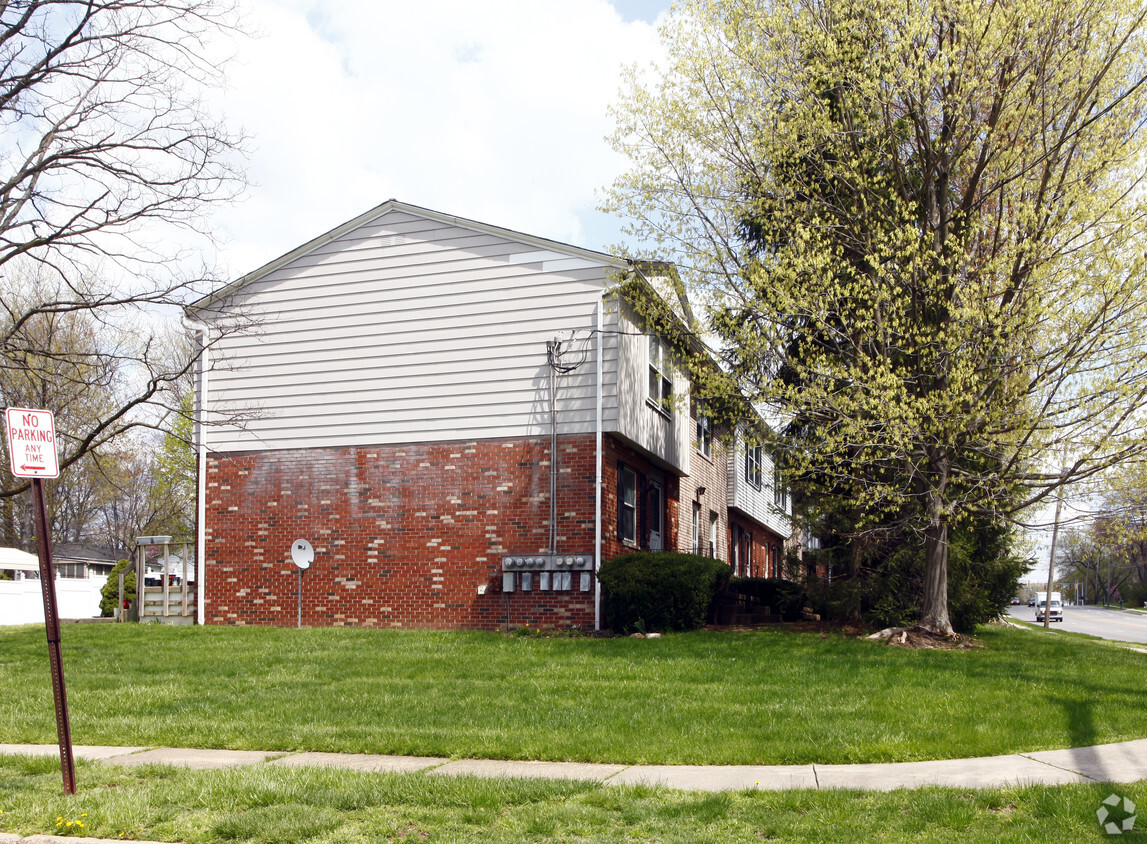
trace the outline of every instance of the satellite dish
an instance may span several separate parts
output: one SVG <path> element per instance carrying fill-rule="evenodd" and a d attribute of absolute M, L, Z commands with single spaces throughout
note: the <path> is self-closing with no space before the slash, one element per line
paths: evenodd
<path fill-rule="evenodd" d="M 314 551 L 309 541 L 302 539 L 298 539 L 292 543 L 291 552 L 291 556 L 293 561 L 300 570 L 304 570 L 309 568 L 314 559 Z"/>

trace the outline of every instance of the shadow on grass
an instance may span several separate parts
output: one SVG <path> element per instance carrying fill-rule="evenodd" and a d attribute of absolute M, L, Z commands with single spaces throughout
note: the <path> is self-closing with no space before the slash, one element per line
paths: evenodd
<path fill-rule="evenodd" d="M 1050 695 L 1047 699 L 1052 706 L 1058 707 L 1064 712 L 1069 749 L 1086 749 L 1097 743 L 1098 731 L 1095 724 L 1093 705 L 1081 695 L 1076 697 Z"/>

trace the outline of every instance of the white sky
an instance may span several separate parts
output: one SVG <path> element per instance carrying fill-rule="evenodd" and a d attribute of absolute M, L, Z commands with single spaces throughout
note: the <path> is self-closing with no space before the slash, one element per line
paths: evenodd
<path fill-rule="evenodd" d="M 222 266 L 233 279 L 390 198 L 592 249 L 603 249 L 620 240 L 617 222 L 596 211 L 596 194 L 625 166 L 603 140 L 613 127 L 606 109 L 618 92 L 622 64 L 647 64 L 659 51 L 654 20 L 668 10 L 669 0 L 242 0 L 248 26 L 258 37 L 240 43 L 238 60 L 227 69 L 229 89 L 223 102 L 230 122 L 252 136 L 248 173 L 252 186 L 243 202 L 217 213 Z"/>

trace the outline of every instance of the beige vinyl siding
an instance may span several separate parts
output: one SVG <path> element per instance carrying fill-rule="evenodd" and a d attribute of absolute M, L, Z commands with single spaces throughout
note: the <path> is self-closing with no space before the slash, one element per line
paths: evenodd
<path fill-rule="evenodd" d="M 600 292 L 613 278 L 614 268 L 581 252 L 550 248 L 396 209 L 313 248 L 243 284 L 217 306 L 222 312 L 234 307 L 256 316 L 257 328 L 247 334 L 223 337 L 214 353 L 219 363 L 211 375 L 209 407 L 251 412 L 245 427 L 215 427 L 209 434 L 211 449 L 221 451 L 375 444 L 548 434 L 550 425 L 546 342 L 574 338 L 567 360 L 585 360 L 575 373 L 559 377 L 558 421 L 561 434 L 595 430 L 596 395 L 597 314 Z M 607 335 L 604 394 L 607 417 L 617 418 L 617 343 Z M 617 323 L 607 300 L 606 325 Z"/>

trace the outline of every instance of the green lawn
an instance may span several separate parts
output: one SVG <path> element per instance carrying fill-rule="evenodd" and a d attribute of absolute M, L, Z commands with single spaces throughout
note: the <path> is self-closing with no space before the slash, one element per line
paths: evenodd
<path fill-rule="evenodd" d="M 700 632 L 652 640 L 531 638 L 472 633 L 67 624 L 63 629 L 63 652 L 75 744 L 137 744 L 249 749 L 345 751 L 442 756 L 680 764 L 854 763 L 963 757 L 1076 746 L 1146 737 L 1143 679 L 1147 655 L 1088 640 L 1034 631 L 983 629 L 984 650 L 909 651 L 844 636 L 771 630 L 739 634 Z M 55 743 L 56 736 L 43 628 L 0 628 L 0 743 Z"/>
<path fill-rule="evenodd" d="M 1049 841 L 1144 841 L 1147 837 L 1138 830 L 1114 838 L 1103 833 L 1095 812 L 1112 792 L 1147 806 L 1147 783 L 973 790 L 932 788 L 886 793 L 819 791 L 695 793 L 635 787 L 606 787 L 591 783 L 369 774 L 335 770 L 281 769 L 265 766 L 218 771 L 192 771 L 162 767 L 129 768 L 79 763 L 77 796 L 62 796 L 58 759 L 0 758 L 0 830 L 25 834 L 57 831 L 57 824 L 80 820 L 86 835 L 187 842 L 240 842 L 244 844 L 350 844 L 379 841 L 421 842 L 680 842 L 686 844 L 745 842 L 960 842 L 966 844 Z"/>

